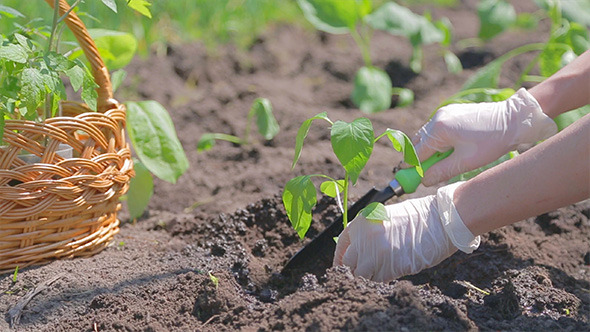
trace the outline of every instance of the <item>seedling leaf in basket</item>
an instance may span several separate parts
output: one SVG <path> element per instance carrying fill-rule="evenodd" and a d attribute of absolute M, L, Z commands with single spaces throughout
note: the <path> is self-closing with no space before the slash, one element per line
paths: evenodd
<path fill-rule="evenodd" d="M 168 113 L 161 104 L 155 101 L 144 101 L 140 102 L 130 102 L 126 103 L 128 110 L 128 120 L 127 124 L 128 132 L 134 147 L 139 158 L 148 170 L 158 177 L 171 183 L 176 183 L 177 179 L 185 172 L 189 164 L 181 144 L 176 134 L 173 123 Z"/>

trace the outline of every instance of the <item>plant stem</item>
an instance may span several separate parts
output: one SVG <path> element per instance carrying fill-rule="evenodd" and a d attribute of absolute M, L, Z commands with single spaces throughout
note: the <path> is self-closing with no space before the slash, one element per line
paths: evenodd
<path fill-rule="evenodd" d="M 253 105 L 250 110 L 247 117 L 247 121 L 245 131 L 243 140 L 245 144 L 248 144 L 250 140 L 248 139 L 250 138 L 251 126 L 252 119 L 254 115 L 255 111 L 255 109 L 254 105 Z"/>
<path fill-rule="evenodd" d="M 350 30 L 351 34 L 351 35 L 356 43 L 359 47 L 366 67 L 372 67 L 372 63 L 370 55 L 370 47 L 369 43 L 362 38 L 362 37 L 355 28 Z"/>
<path fill-rule="evenodd" d="M 344 184 L 343 199 L 343 224 L 344 228 L 346 228 L 348 223 L 348 196 L 349 180 L 349 176 L 348 172 L 345 172 Z"/>
<path fill-rule="evenodd" d="M 236 136 L 220 133 L 214 133 L 213 136 L 214 139 L 218 140 L 222 140 L 237 144 L 246 144 L 246 142 L 242 139 Z"/>

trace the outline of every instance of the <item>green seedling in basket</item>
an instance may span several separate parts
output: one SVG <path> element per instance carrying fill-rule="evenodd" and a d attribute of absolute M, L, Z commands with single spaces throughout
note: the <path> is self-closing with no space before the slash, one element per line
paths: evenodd
<path fill-rule="evenodd" d="M 371 121 L 366 118 L 358 118 L 351 122 L 340 121 L 332 122 L 324 111 L 323 112 L 303 122 L 298 131 L 296 139 L 295 155 L 292 166 L 294 168 L 301 155 L 304 140 L 308 133 L 313 120 L 325 120 L 331 125 L 331 142 L 334 153 L 344 169 L 344 179 L 336 179 L 323 174 L 303 175 L 291 179 L 285 186 L 282 198 L 289 219 L 300 238 L 304 237 L 310 227 L 312 219 L 312 210 L 317 202 L 317 191 L 311 178 L 318 178 L 327 179 L 320 186 L 321 192 L 337 199 L 338 205 L 343 215 L 343 224 L 345 228 L 349 219 L 356 216 L 348 216 L 348 203 L 349 187 L 356 184 L 361 173 L 372 154 L 374 143 L 383 137 L 387 137 L 391 142 L 394 149 L 403 153 L 404 161 L 415 166 L 420 177 L 423 172 L 410 139 L 401 131 L 388 129 L 376 138 Z M 382 203 L 370 205 L 364 213 L 371 219 L 383 214 L 384 208 Z"/>
<path fill-rule="evenodd" d="M 201 152 L 209 150 L 215 145 L 216 140 L 221 140 L 230 142 L 235 144 L 244 145 L 250 144 L 251 124 L 255 116 L 259 133 L 267 140 L 270 140 L 278 134 L 280 128 L 272 112 L 272 106 L 269 100 L 265 98 L 257 98 L 253 103 L 247 117 L 246 129 L 243 137 L 236 136 L 222 133 L 207 133 L 203 134 L 197 144 L 197 151 Z"/>
<path fill-rule="evenodd" d="M 59 1 L 55 1 L 50 25 L 44 25 L 44 20 L 37 18 L 29 18 L 15 9 L 0 4 L 0 18 L 14 21 L 15 31 L 0 32 L 0 138 L 3 133 L 5 119 L 22 119 L 42 122 L 48 118 L 61 115 L 59 105 L 66 98 L 65 85 L 61 78 L 66 76 L 74 90 L 80 92 L 82 101 L 88 105 L 90 109 L 96 110 L 97 86 L 85 61 L 80 57 L 83 53 L 78 47 L 60 40 L 65 20 L 69 12 L 59 16 Z M 126 198 L 132 220 L 141 216 L 150 200 L 153 190 L 153 175 L 168 182 L 175 183 L 188 167 L 188 161 L 167 110 L 160 104 L 154 101 L 143 101 L 139 102 L 127 102 L 127 130 L 137 157 L 135 161 L 136 177 L 132 179 Z M 137 49 L 137 40 L 132 34 L 102 29 L 89 29 L 88 32 L 94 41 L 101 56 L 109 70 L 119 70 L 111 75 L 114 90 L 118 87 L 126 76 L 122 69 L 131 61 Z M 150 18 L 149 2 L 144 0 L 129 0 L 127 6 Z M 117 3 L 112 0 L 101 0 L 107 7 L 117 13 Z M 70 11 L 75 9 L 81 14 L 81 0 L 72 2 Z"/>

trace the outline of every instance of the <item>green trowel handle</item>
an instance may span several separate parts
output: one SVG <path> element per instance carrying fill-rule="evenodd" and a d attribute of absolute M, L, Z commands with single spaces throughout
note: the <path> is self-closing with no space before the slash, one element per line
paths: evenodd
<path fill-rule="evenodd" d="M 421 177 L 418 173 L 415 166 L 410 168 L 402 169 L 396 173 L 395 178 L 401 186 L 405 193 L 414 193 L 421 182 Z M 425 172 L 433 165 L 449 156 L 453 151 L 453 149 L 443 152 L 436 152 L 429 158 L 423 162 L 421 164 L 423 171 Z"/>

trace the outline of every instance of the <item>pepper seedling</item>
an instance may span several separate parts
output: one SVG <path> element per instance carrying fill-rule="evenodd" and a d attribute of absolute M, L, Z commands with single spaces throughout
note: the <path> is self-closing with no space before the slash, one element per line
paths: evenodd
<path fill-rule="evenodd" d="M 418 74 L 422 69 L 423 55 L 422 46 L 428 44 L 439 43 L 441 47 L 441 52 L 450 72 L 457 73 L 463 69 L 460 61 L 455 54 L 450 51 L 451 35 L 451 25 L 449 20 L 445 18 L 434 23 L 429 14 L 419 15 L 406 8 L 391 1 L 386 2 L 374 10 L 371 0 L 297 0 L 298 4 L 307 20 L 319 30 L 334 34 L 344 34 L 349 33 L 359 48 L 365 65 L 357 71 L 354 81 L 354 87 L 351 97 L 354 104 L 362 111 L 366 113 L 374 113 L 383 111 L 391 107 L 392 94 L 397 96 L 397 106 L 402 107 L 410 105 L 414 102 L 414 94 L 410 89 L 399 87 L 393 87 L 392 82 L 388 74 L 383 70 L 374 66 L 371 59 L 370 46 L 373 30 L 381 30 L 397 36 L 403 36 L 411 43 L 413 51 L 409 67 Z"/>
<path fill-rule="evenodd" d="M 210 150 L 215 144 L 215 140 L 222 140 L 241 145 L 245 145 L 250 144 L 250 139 L 251 123 L 253 118 L 256 117 L 256 122 L 259 132 L 266 140 L 270 140 L 278 134 L 280 128 L 272 112 L 272 106 L 269 100 L 265 98 L 257 98 L 253 103 L 248 115 L 245 133 L 243 138 L 237 136 L 221 133 L 204 133 L 197 144 L 197 151 L 200 152 Z"/>
<path fill-rule="evenodd" d="M 411 140 L 401 131 L 389 129 L 375 138 L 372 124 L 369 119 L 361 117 L 349 123 L 342 121 L 332 122 L 325 111 L 311 118 L 305 120 L 299 129 L 296 138 L 295 154 L 292 166 L 294 168 L 301 155 L 304 140 L 308 133 L 313 120 L 326 120 L 331 126 L 331 143 L 333 151 L 344 169 L 344 179 L 335 179 L 327 175 L 319 174 L 297 176 L 289 181 L 285 186 L 282 197 L 284 206 L 289 220 L 301 239 L 305 236 L 311 224 L 312 218 L 312 210 L 317 202 L 317 192 L 312 178 L 317 177 L 327 179 L 320 186 L 321 192 L 337 199 L 338 205 L 343 215 L 343 223 L 345 228 L 348 223 L 348 204 L 349 186 L 357 183 L 360 174 L 371 156 L 375 142 L 385 136 L 390 140 L 394 149 L 403 153 L 405 163 L 415 166 L 421 177 L 423 172 Z M 382 216 L 384 209 L 383 205 L 371 204 L 370 209 L 365 212 L 369 217 L 376 216 Z M 339 198 L 342 192 L 342 199 Z"/>

